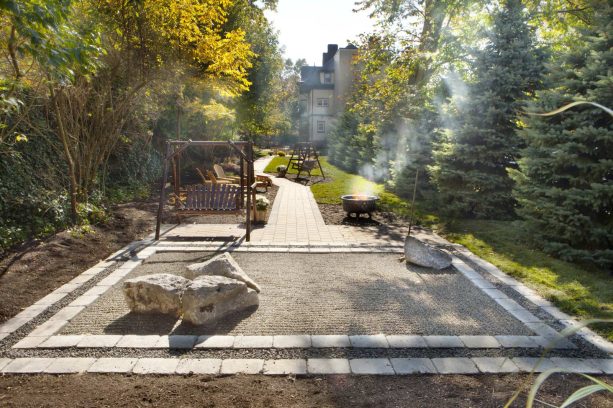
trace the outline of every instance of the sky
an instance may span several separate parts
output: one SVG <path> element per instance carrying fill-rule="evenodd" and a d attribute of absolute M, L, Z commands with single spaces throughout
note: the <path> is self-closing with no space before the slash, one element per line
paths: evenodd
<path fill-rule="evenodd" d="M 372 31 L 373 24 L 366 12 L 353 13 L 356 0 L 279 0 L 276 12 L 267 11 L 266 14 L 279 32 L 279 43 L 285 47 L 285 57 L 294 60 L 304 57 L 309 65 L 321 65 L 322 53 L 326 51 L 327 44 L 338 44 L 340 48 L 347 45 L 348 40 L 356 39 L 358 34 Z"/>

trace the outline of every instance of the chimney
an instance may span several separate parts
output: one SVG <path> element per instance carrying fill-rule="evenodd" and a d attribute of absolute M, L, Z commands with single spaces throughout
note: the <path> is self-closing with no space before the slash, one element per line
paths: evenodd
<path fill-rule="evenodd" d="M 333 58 L 338 49 L 338 45 L 336 44 L 328 44 L 327 47 L 327 52 L 323 53 L 322 56 L 322 65 L 325 65 L 329 60 Z"/>

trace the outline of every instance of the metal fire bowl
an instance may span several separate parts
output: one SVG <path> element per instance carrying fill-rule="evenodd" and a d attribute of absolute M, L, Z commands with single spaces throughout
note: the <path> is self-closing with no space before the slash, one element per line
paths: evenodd
<path fill-rule="evenodd" d="M 376 208 L 376 201 L 380 198 L 376 196 L 366 195 L 345 195 L 341 197 L 343 205 L 343 209 L 349 216 L 351 213 L 355 213 L 357 217 L 358 215 L 364 213 L 371 214 Z"/>

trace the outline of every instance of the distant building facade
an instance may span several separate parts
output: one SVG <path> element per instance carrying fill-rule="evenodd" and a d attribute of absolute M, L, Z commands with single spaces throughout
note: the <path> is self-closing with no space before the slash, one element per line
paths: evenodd
<path fill-rule="evenodd" d="M 340 48 L 335 44 L 328 44 L 327 52 L 323 53 L 322 66 L 305 66 L 301 68 L 301 80 L 299 85 L 301 114 L 300 135 L 302 140 L 324 145 L 330 132 L 334 127 L 337 117 L 344 112 L 346 101 L 354 81 L 353 62 L 357 55 L 358 48 L 351 44 L 344 48 Z"/>

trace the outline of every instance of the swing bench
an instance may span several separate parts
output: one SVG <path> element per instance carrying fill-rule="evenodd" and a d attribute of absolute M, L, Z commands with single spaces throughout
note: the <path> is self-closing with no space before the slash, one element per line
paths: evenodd
<path fill-rule="evenodd" d="M 155 240 L 159 240 L 160 235 L 161 221 L 166 200 L 165 195 L 170 164 L 172 163 L 174 187 L 174 210 L 179 218 L 183 215 L 240 214 L 246 209 L 250 209 L 255 202 L 255 188 L 257 184 L 254 179 L 253 156 L 253 147 L 251 142 L 193 141 L 182 141 L 172 140 L 167 142 L 166 154 L 164 158 L 164 168 L 157 217 Z M 181 188 L 179 169 L 180 154 L 189 146 L 211 147 L 222 145 L 230 146 L 240 155 L 240 184 L 212 183 L 206 183 L 186 186 Z M 251 225 L 251 211 L 245 211 L 246 217 L 246 241 L 250 241 Z"/>

